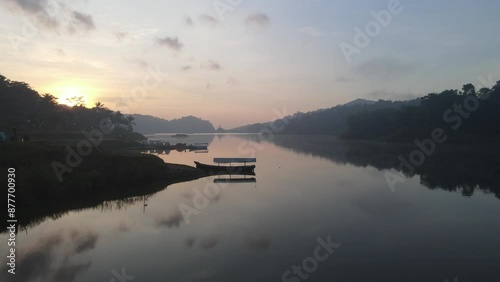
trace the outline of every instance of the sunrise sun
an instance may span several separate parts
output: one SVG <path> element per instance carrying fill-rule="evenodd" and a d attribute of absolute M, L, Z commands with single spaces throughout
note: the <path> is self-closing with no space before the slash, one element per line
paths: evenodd
<path fill-rule="evenodd" d="M 92 92 L 86 87 L 75 85 L 65 85 L 67 86 L 58 87 L 54 89 L 55 96 L 58 98 L 58 103 L 70 106 L 82 105 L 87 107 L 91 107 L 94 103 L 94 98 Z"/>

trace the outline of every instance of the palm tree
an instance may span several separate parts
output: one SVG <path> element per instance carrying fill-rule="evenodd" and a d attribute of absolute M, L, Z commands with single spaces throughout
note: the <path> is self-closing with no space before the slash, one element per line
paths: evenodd
<path fill-rule="evenodd" d="M 96 101 L 94 108 L 93 108 L 97 113 L 101 111 L 106 109 L 106 108 L 103 103 L 102 104 L 99 100 L 97 103 Z"/>
<path fill-rule="evenodd" d="M 75 97 L 68 98 L 67 101 L 75 107 L 84 107 L 85 105 L 85 101 L 83 96 L 73 96 Z"/>
<path fill-rule="evenodd" d="M 40 103 L 44 106 L 50 107 L 54 106 L 58 104 L 57 99 L 56 97 L 48 93 L 44 93 L 40 98 Z"/>

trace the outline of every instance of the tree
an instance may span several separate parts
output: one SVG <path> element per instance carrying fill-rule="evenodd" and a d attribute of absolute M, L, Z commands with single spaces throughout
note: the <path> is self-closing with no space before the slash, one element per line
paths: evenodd
<path fill-rule="evenodd" d="M 476 91 L 475 86 L 470 83 L 463 85 L 462 91 L 463 89 L 463 95 L 466 96 L 474 96 L 476 95 Z"/>
<path fill-rule="evenodd" d="M 134 118 L 133 116 L 129 115 L 126 117 L 127 123 L 127 129 L 129 132 L 133 132 L 133 125 L 135 125 Z"/>
<path fill-rule="evenodd" d="M 67 101 L 75 107 L 84 107 L 85 105 L 85 101 L 83 96 L 73 96 L 75 97 L 68 98 Z"/>
<path fill-rule="evenodd" d="M 97 102 L 96 102 L 94 107 L 93 110 L 97 113 L 101 112 L 107 110 L 105 111 L 109 110 L 105 107 L 105 105 L 99 101 Z"/>
<path fill-rule="evenodd" d="M 48 93 L 46 93 L 41 96 L 40 101 L 41 105 L 47 107 L 52 107 L 57 105 L 58 104 L 57 101 L 58 98 Z"/>
<path fill-rule="evenodd" d="M 486 87 L 481 88 L 478 92 L 478 95 L 481 99 L 485 99 L 489 97 L 490 93 L 492 90 Z"/>

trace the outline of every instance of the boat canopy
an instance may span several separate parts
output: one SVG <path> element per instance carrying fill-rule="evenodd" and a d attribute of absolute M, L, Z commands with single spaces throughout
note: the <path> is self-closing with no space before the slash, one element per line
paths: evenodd
<path fill-rule="evenodd" d="M 216 163 L 251 163 L 256 162 L 256 158 L 214 158 L 213 162 Z"/>

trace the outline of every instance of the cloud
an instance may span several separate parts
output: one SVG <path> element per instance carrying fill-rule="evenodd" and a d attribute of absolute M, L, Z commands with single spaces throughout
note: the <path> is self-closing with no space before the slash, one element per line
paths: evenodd
<path fill-rule="evenodd" d="M 196 242 L 196 238 L 194 237 L 190 237 L 186 239 L 185 244 L 187 248 L 191 248 L 193 247 L 195 242 Z"/>
<path fill-rule="evenodd" d="M 203 14 L 199 16 L 199 20 L 203 23 L 210 26 L 214 26 L 214 25 L 218 24 L 218 23 L 217 19 L 212 16 L 211 16 L 207 14 Z"/>
<path fill-rule="evenodd" d="M 71 234 L 71 237 L 73 241 L 73 246 L 74 250 L 73 250 L 75 254 L 80 254 L 89 250 L 90 250 L 94 249 L 99 237 L 96 233 L 90 233 L 92 232 L 82 234 L 78 231 L 74 230 Z"/>
<path fill-rule="evenodd" d="M 56 54 L 59 56 L 65 56 L 66 54 L 64 50 L 59 48 L 60 49 L 55 49 Z"/>
<path fill-rule="evenodd" d="M 247 238 L 245 241 L 245 245 L 250 249 L 256 251 L 261 251 L 265 250 L 269 248 L 271 244 L 271 239 L 263 237 L 257 237 L 253 238 Z"/>
<path fill-rule="evenodd" d="M 76 276 L 80 273 L 85 272 L 90 268 L 91 264 L 90 260 L 89 262 L 81 264 L 72 265 L 66 264 L 64 264 L 55 272 L 53 281 L 75 281 Z"/>
<path fill-rule="evenodd" d="M 179 213 L 172 215 L 164 219 L 158 219 L 155 226 L 171 228 L 174 227 L 179 227 L 180 225 L 183 221 L 183 216 Z"/>
<path fill-rule="evenodd" d="M 47 13 L 44 11 L 49 11 L 50 6 L 49 5 L 55 3 L 50 2 L 50 4 L 48 0 L 4 0 L 0 2 L 2 2 L 7 4 L 12 9 L 16 9 L 16 8 L 21 10 L 24 12 L 32 14 L 41 13 Z"/>
<path fill-rule="evenodd" d="M 129 60 L 129 61 L 137 66 L 141 67 L 142 68 L 147 68 L 149 64 L 146 61 L 138 59 L 133 59 Z"/>
<path fill-rule="evenodd" d="M 210 60 L 202 64 L 202 68 L 209 69 L 209 70 L 218 71 L 222 69 L 221 65 L 214 61 Z"/>
<path fill-rule="evenodd" d="M 156 42 L 158 45 L 165 46 L 170 49 L 175 51 L 179 51 L 183 48 L 184 44 L 179 41 L 178 37 L 166 37 L 164 38 L 160 38 L 156 39 Z"/>
<path fill-rule="evenodd" d="M 56 235 L 40 238 L 32 249 L 31 247 L 29 252 L 21 252 L 17 258 L 16 264 L 20 265 L 21 270 L 16 275 L 19 281 L 29 281 L 34 280 L 37 278 L 47 278 L 49 275 L 52 262 L 55 258 L 55 252 L 59 246 L 63 243 L 64 240 L 62 234 L 54 234 Z M 7 273 L 7 272 L 4 267 L 4 272 Z"/>
<path fill-rule="evenodd" d="M 16 269 L 16 281 L 74 281 L 77 276 L 82 273 L 87 271 L 91 265 L 90 261 L 79 263 L 72 263 L 71 258 L 75 255 L 93 248 L 98 237 L 95 233 L 81 233 L 76 230 L 70 233 L 69 240 L 65 240 L 63 234 L 59 231 L 47 236 L 39 238 L 31 247 L 20 251 L 16 258 L 20 269 Z M 0 276 L 3 282 L 8 280 L 1 276 L 8 272 L 5 265 Z M 73 250 L 65 253 L 63 251 L 68 249 Z"/>
<path fill-rule="evenodd" d="M 348 82 L 349 80 L 350 79 L 344 76 L 338 76 L 336 79 L 337 82 Z"/>
<path fill-rule="evenodd" d="M 193 26 L 194 24 L 194 23 L 191 17 L 187 16 L 184 18 L 184 24 L 188 26 Z"/>
<path fill-rule="evenodd" d="M 416 64 L 410 63 L 402 62 L 396 59 L 386 58 L 384 59 L 372 59 L 353 67 L 352 72 L 354 75 L 369 79 L 381 80 L 394 79 L 410 73 L 414 71 L 416 67 Z"/>
<path fill-rule="evenodd" d="M 120 41 L 120 43 L 124 41 L 124 40 L 128 35 L 128 33 L 124 32 L 115 32 L 115 35 L 118 41 L 119 43 Z"/>
<path fill-rule="evenodd" d="M 92 18 L 93 17 L 88 14 L 82 13 L 77 11 L 73 11 L 72 14 L 72 20 L 71 22 L 72 26 L 70 26 L 70 30 L 76 26 L 80 28 L 85 31 L 95 30 L 96 28 L 94 22 Z"/>
<path fill-rule="evenodd" d="M 325 35 L 325 33 L 317 28 L 315 27 L 303 27 L 298 29 L 298 31 L 299 31 L 313 37 L 321 37 Z"/>
<path fill-rule="evenodd" d="M 200 248 L 205 249 L 210 249 L 214 247 L 219 243 L 220 239 L 221 238 L 215 237 L 209 237 L 200 240 Z"/>
<path fill-rule="evenodd" d="M 263 28 L 267 27 L 270 23 L 270 19 L 266 14 L 260 13 L 255 13 L 250 15 L 245 18 L 245 24 L 248 26 L 254 26 L 258 27 Z"/>
<path fill-rule="evenodd" d="M 64 25 L 68 31 L 73 34 L 81 30 L 86 31 L 95 30 L 96 28 L 92 16 L 73 9 L 64 4 L 57 1 L 47 0 L 2 0 L 0 3 L 7 7 L 8 10 L 17 14 L 28 15 L 30 23 L 37 29 L 43 29 L 59 32 Z"/>
<path fill-rule="evenodd" d="M 240 84 L 239 81 L 238 81 L 231 77 L 228 78 L 226 83 L 231 86 L 239 85 Z"/>
<path fill-rule="evenodd" d="M 195 246 L 195 243 L 201 249 L 206 249 L 204 250 L 210 249 L 216 246 L 220 241 L 220 236 L 214 235 L 212 236 L 207 236 L 203 238 L 198 238 L 195 236 L 190 236 L 186 239 L 185 244 L 187 248 L 191 248 Z"/>
<path fill-rule="evenodd" d="M 327 32 L 323 31 L 316 27 L 308 26 L 304 27 L 302 27 L 297 29 L 298 31 L 303 33 L 312 37 L 316 37 L 333 36 L 339 36 L 348 35 L 348 33 L 338 32 Z"/>
<path fill-rule="evenodd" d="M 131 229 L 127 224 L 122 222 L 123 223 L 121 223 L 116 227 L 115 232 L 118 234 L 124 233 L 130 231 Z"/>
<path fill-rule="evenodd" d="M 192 69 L 192 66 L 188 65 L 184 66 L 180 69 L 183 71 L 188 71 Z"/>

